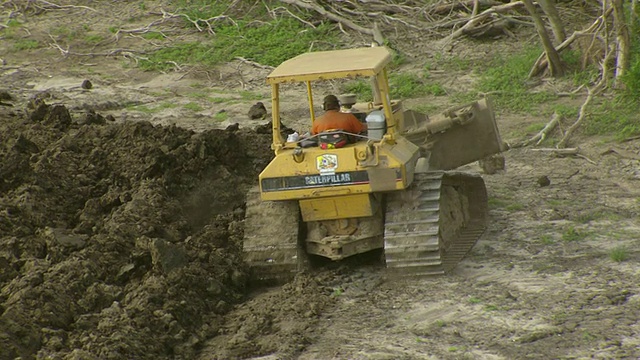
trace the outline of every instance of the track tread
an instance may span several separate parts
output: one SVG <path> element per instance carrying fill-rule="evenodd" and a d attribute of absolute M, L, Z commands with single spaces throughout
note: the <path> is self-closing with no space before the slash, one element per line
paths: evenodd
<path fill-rule="evenodd" d="M 385 253 L 387 268 L 402 275 L 417 276 L 428 276 L 444 274 L 451 271 L 464 257 L 485 231 L 488 213 L 486 191 L 483 180 L 478 176 L 457 172 L 435 171 L 415 174 L 414 182 L 407 190 L 389 195 L 387 202 L 387 208 L 385 224 Z M 449 238 L 443 238 L 443 228 L 450 225 L 440 215 L 443 191 L 446 186 L 466 187 L 470 216 L 459 229 L 446 232 L 454 235 Z M 457 204 L 445 204 L 450 207 Z M 430 211 L 420 211 L 426 208 Z"/>
<path fill-rule="evenodd" d="M 254 187 L 247 194 L 243 250 L 246 264 L 251 268 L 251 281 L 255 283 L 283 283 L 292 279 L 298 270 L 299 246 L 298 238 L 299 228 L 299 211 L 296 201 L 261 201 L 259 187 Z"/>

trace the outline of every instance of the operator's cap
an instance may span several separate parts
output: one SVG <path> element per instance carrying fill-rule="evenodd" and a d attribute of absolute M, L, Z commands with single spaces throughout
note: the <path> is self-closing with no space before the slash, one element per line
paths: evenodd
<path fill-rule="evenodd" d="M 325 106 L 330 104 L 339 106 L 340 104 L 338 98 L 334 95 L 328 95 L 324 97 L 323 103 Z"/>

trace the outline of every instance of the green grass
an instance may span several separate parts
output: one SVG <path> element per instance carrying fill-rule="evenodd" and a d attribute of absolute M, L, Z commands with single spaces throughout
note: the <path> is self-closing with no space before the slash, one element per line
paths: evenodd
<path fill-rule="evenodd" d="M 232 98 L 222 97 L 210 97 L 209 100 L 210 101 L 217 104 L 226 103 L 233 103 L 237 102 L 237 100 Z"/>
<path fill-rule="evenodd" d="M 483 67 L 486 70 L 481 70 L 480 77 L 476 87 L 479 92 L 487 93 L 491 93 L 496 106 L 519 112 L 531 111 L 536 106 L 540 104 L 558 98 L 549 92 L 529 93 L 528 74 L 532 65 L 540 54 L 540 49 L 536 47 L 528 47 L 519 52 L 514 55 L 508 56 L 497 55 L 491 63 Z"/>
<path fill-rule="evenodd" d="M 215 29 L 215 35 L 202 41 L 178 44 L 161 49 L 149 55 L 149 60 L 140 61 L 140 67 L 145 70 L 153 70 L 166 71 L 173 67 L 168 61 L 172 61 L 182 64 L 199 64 L 210 66 L 229 61 L 236 57 L 246 58 L 264 65 L 276 66 L 285 60 L 309 50 L 309 44 L 316 43 L 314 50 L 326 49 L 331 42 L 336 41 L 336 36 L 332 29 L 333 25 L 326 23 L 321 23 L 314 29 L 290 17 L 285 17 L 267 22 L 256 23 L 253 19 L 242 20 L 238 19 L 235 23 L 225 22 L 217 23 Z M 190 8 L 198 18 L 207 19 L 195 9 Z M 316 42 L 321 39 L 322 43 Z"/>
<path fill-rule="evenodd" d="M 475 91 L 485 93 L 491 93 L 496 107 L 516 112 L 528 112 L 558 98 L 555 94 L 545 91 L 532 93 L 529 88 L 528 73 L 541 51 L 538 47 L 528 47 L 512 56 L 498 56 L 491 64 L 474 67 L 479 76 Z M 626 86 L 625 91 L 618 91 L 614 97 L 599 98 L 589 106 L 581 130 L 585 135 L 608 135 L 615 134 L 615 139 L 620 140 L 640 134 L 640 124 L 637 120 L 637 115 L 640 111 L 640 104 L 637 100 L 640 96 L 640 45 L 634 45 L 637 49 L 630 68 L 622 80 Z M 599 69 L 592 64 L 582 69 L 582 54 L 574 50 L 569 50 L 560 54 L 566 67 L 566 78 L 571 79 L 575 87 L 582 85 L 589 86 L 599 77 Z M 549 114 L 557 112 L 564 117 L 573 120 L 577 119 L 579 106 L 570 106 L 562 104 L 550 104 L 543 112 Z M 473 100 L 474 93 L 456 94 L 458 101 Z"/>
<path fill-rule="evenodd" d="M 543 123 L 533 123 L 535 124 L 531 124 L 526 127 L 525 130 L 528 133 L 537 133 L 542 130 L 545 126 L 547 124 Z"/>
<path fill-rule="evenodd" d="M 450 352 L 454 352 L 463 351 L 465 350 L 465 347 L 463 346 L 451 346 L 446 349 Z"/>
<path fill-rule="evenodd" d="M 586 117 L 583 126 L 585 135 L 596 135 L 615 134 L 615 137 L 619 140 L 632 136 L 640 134 L 640 122 L 637 121 L 640 108 L 636 99 L 622 95 L 610 99 L 606 99 L 601 103 L 590 108 L 590 115 Z"/>
<path fill-rule="evenodd" d="M 484 310 L 488 312 L 493 311 L 498 311 L 499 309 L 499 307 L 495 305 L 491 304 L 489 304 L 484 307 Z"/>
<path fill-rule="evenodd" d="M 21 22 L 15 19 L 9 19 L 6 23 L 6 28 L 0 28 L 2 31 L 2 35 L 4 39 L 11 40 L 18 38 L 19 38 L 17 33 L 19 28 L 23 25 L 22 24 Z"/>
<path fill-rule="evenodd" d="M 575 205 L 577 203 L 573 200 L 557 199 L 549 199 L 548 201 L 547 199 L 547 204 L 552 207 L 556 207 L 569 206 Z"/>
<path fill-rule="evenodd" d="M 474 304 L 478 304 L 482 302 L 483 301 L 479 298 L 475 297 L 471 297 L 467 300 L 471 303 Z"/>
<path fill-rule="evenodd" d="M 144 33 L 141 35 L 144 39 L 151 40 L 161 40 L 165 38 L 165 37 L 162 33 L 158 32 L 146 32 L 148 33 Z"/>
<path fill-rule="evenodd" d="M 17 41 L 16 41 L 14 45 L 13 46 L 14 49 L 18 51 L 35 49 L 40 47 L 40 43 L 36 40 L 28 39 L 22 39 Z"/>
<path fill-rule="evenodd" d="M 553 320 L 552 324 L 555 325 L 560 325 L 567 321 L 568 317 L 568 315 L 566 312 L 562 311 L 551 315 L 551 319 Z"/>
<path fill-rule="evenodd" d="M 489 208 L 491 209 L 506 208 L 510 203 L 510 201 L 504 199 L 494 198 L 490 198 L 488 201 Z"/>
<path fill-rule="evenodd" d="M 424 70 L 428 72 L 434 70 L 439 69 L 447 71 L 467 71 L 472 69 L 474 64 L 472 60 L 455 55 L 445 58 L 442 53 L 436 53 L 433 59 L 427 61 L 424 66 Z"/>
<path fill-rule="evenodd" d="M 103 41 L 104 39 L 105 38 L 101 35 L 96 35 L 98 34 L 94 35 L 89 35 L 85 36 L 84 41 L 88 44 L 95 45 Z"/>
<path fill-rule="evenodd" d="M 184 109 L 190 110 L 195 112 L 202 111 L 203 109 L 199 104 L 192 102 L 191 102 L 184 105 L 183 106 Z"/>
<path fill-rule="evenodd" d="M 60 26 L 50 30 L 51 34 L 56 36 L 60 39 L 63 39 L 67 41 L 72 41 L 81 38 L 85 38 L 85 42 L 87 40 L 86 37 L 87 27 L 71 28 L 64 26 Z"/>
<path fill-rule="evenodd" d="M 441 85 L 434 83 L 429 83 L 424 79 L 416 75 L 407 73 L 391 73 L 389 80 L 391 98 L 398 99 L 402 99 L 413 98 L 426 95 L 432 95 L 439 96 L 444 95 L 447 93 Z"/>
<path fill-rule="evenodd" d="M 525 209 L 526 205 L 518 202 L 513 198 L 511 194 L 501 194 L 501 197 L 493 197 L 488 199 L 488 204 L 490 209 L 505 209 L 511 211 L 517 211 Z"/>
<path fill-rule="evenodd" d="M 579 106 L 572 106 L 564 104 L 553 104 L 550 109 L 547 113 L 549 116 L 555 112 L 562 117 L 568 119 L 577 119 L 579 108 Z"/>
<path fill-rule="evenodd" d="M 248 91 L 247 91 L 244 90 L 239 93 L 242 100 L 263 100 L 264 98 L 264 96 L 259 93 Z"/>
<path fill-rule="evenodd" d="M 342 91 L 344 93 L 351 93 L 356 94 L 359 100 L 363 102 L 368 102 L 373 100 L 373 95 L 370 82 L 360 79 L 348 82 L 343 86 Z"/>
<path fill-rule="evenodd" d="M 9 19 L 6 24 L 7 27 L 10 28 L 18 28 L 22 26 L 22 23 L 19 21 L 15 19 Z"/>
<path fill-rule="evenodd" d="M 175 103 L 171 102 L 163 102 L 156 108 L 161 109 L 175 108 L 179 106 Z"/>
<path fill-rule="evenodd" d="M 554 243 L 555 242 L 552 236 L 547 234 L 543 234 L 545 235 L 540 236 L 539 241 L 546 245 L 550 245 Z"/>
<path fill-rule="evenodd" d="M 616 262 L 622 262 L 628 259 L 629 255 L 629 253 L 628 249 L 624 246 L 618 246 L 610 250 L 609 255 L 610 259 Z"/>
<path fill-rule="evenodd" d="M 590 64 L 583 69 L 582 64 L 583 56 L 581 52 L 576 50 L 569 49 L 560 53 L 561 59 L 568 70 L 568 75 L 572 80 L 573 84 L 576 86 L 582 85 L 587 86 L 598 80 L 599 74 L 599 70 L 595 64 Z"/>
<path fill-rule="evenodd" d="M 414 110 L 421 113 L 429 115 L 432 115 L 438 112 L 441 108 L 438 106 L 431 104 L 421 104 L 416 106 L 412 109 Z"/>
<path fill-rule="evenodd" d="M 227 120 L 229 117 L 228 113 L 225 111 L 221 112 L 219 112 L 214 115 L 214 119 L 217 121 L 221 122 Z"/>
<path fill-rule="evenodd" d="M 640 34 L 637 33 L 638 26 L 636 24 L 636 32 L 632 35 L 635 39 L 631 42 L 632 50 L 631 48 L 630 65 L 628 71 L 623 75 L 622 80 L 625 86 L 624 95 L 632 99 L 637 99 L 640 95 Z"/>
<path fill-rule="evenodd" d="M 582 339 L 587 342 L 591 342 L 595 340 L 596 340 L 596 336 L 593 335 L 587 331 L 583 331 L 582 334 Z"/>
<path fill-rule="evenodd" d="M 586 224 L 592 221 L 599 220 L 607 220 L 614 221 L 619 220 L 624 217 L 614 212 L 600 209 L 595 209 L 597 210 L 592 210 L 581 213 L 577 215 L 572 219 L 575 221 L 584 224 Z"/>
<path fill-rule="evenodd" d="M 588 233 L 575 229 L 575 227 L 571 226 L 570 226 L 563 232 L 562 237 L 562 239 L 567 242 L 578 241 L 585 239 L 588 235 Z"/>
<path fill-rule="evenodd" d="M 527 207 L 523 204 L 519 203 L 511 203 L 505 207 L 506 210 L 511 211 L 519 211 L 524 209 Z"/>

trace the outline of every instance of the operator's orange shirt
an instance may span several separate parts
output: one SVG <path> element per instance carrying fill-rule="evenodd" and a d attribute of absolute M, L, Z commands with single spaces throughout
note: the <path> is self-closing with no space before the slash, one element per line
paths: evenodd
<path fill-rule="evenodd" d="M 340 129 L 350 133 L 357 134 L 365 130 L 365 125 L 358 120 L 353 114 L 340 112 L 336 110 L 329 110 L 324 114 L 314 120 L 312 128 L 312 134 L 314 135 L 327 130 L 336 129 Z"/>

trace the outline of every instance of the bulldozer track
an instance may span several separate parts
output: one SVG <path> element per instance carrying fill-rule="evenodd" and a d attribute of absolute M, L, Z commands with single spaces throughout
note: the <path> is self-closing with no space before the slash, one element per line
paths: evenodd
<path fill-rule="evenodd" d="M 276 284 L 283 283 L 292 279 L 298 270 L 300 248 L 298 240 L 299 236 L 299 213 L 297 201 L 261 201 L 259 188 L 255 187 L 249 191 L 247 195 L 243 249 L 245 261 L 250 268 L 252 282 L 264 284 Z"/>
<path fill-rule="evenodd" d="M 487 197 L 484 182 L 480 176 L 461 172 L 453 172 L 433 171 L 435 172 L 416 173 L 413 184 L 404 191 L 391 194 L 387 197 L 385 228 L 385 260 L 388 268 L 398 274 L 412 276 L 440 275 L 451 271 L 464 257 L 485 231 L 488 216 Z"/>

